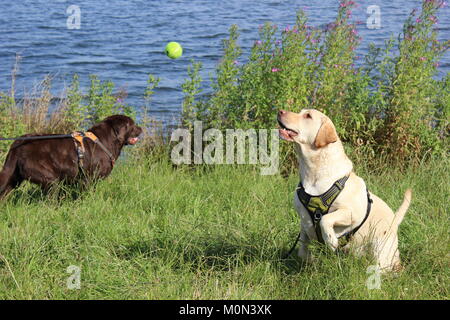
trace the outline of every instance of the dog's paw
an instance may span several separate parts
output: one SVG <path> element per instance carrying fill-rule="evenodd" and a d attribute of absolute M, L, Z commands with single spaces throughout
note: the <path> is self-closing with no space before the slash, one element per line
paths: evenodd
<path fill-rule="evenodd" d="M 334 235 L 327 233 L 323 233 L 323 239 L 326 245 L 334 252 L 336 251 L 339 246 L 339 242 L 338 238 Z"/>

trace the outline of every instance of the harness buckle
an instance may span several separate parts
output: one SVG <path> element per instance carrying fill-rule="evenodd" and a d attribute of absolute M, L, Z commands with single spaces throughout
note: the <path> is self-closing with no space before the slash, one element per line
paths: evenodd
<path fill-rule="evenodd" d="M 316 210 L 314 213 L 314 218 L 315 222 L 317 222 L 321 220 L 323 215 L 320 211 Z"/>

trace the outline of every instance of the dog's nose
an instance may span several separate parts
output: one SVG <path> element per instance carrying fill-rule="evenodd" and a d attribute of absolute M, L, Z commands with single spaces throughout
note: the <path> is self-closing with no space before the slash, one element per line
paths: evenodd
<path fill-rule="evenodd" d="M 279 110 L 278 115 L 281 116 L 287 113 L 287 111 L 283 110 Z"/>

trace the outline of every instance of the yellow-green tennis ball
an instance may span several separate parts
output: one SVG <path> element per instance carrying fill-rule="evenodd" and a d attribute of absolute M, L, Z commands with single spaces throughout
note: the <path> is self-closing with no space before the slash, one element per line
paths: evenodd
<path fill-rule="evenodd" d="M 166 55 L 172 59 L 176 59 L 182 56 L 183 50 L 180 44 L 176 42 L 171 42 L 169 43 L 168 43 L 165 49 L 166 53 Z"/>

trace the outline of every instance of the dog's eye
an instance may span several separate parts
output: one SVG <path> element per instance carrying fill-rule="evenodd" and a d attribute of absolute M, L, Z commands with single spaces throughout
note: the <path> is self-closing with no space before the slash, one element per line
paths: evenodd
<path fill-rule="evenodd" d="M 305 113 L 304 118 L 307 119 L 312 119 L 312 117 L 310 113 Z"/>

